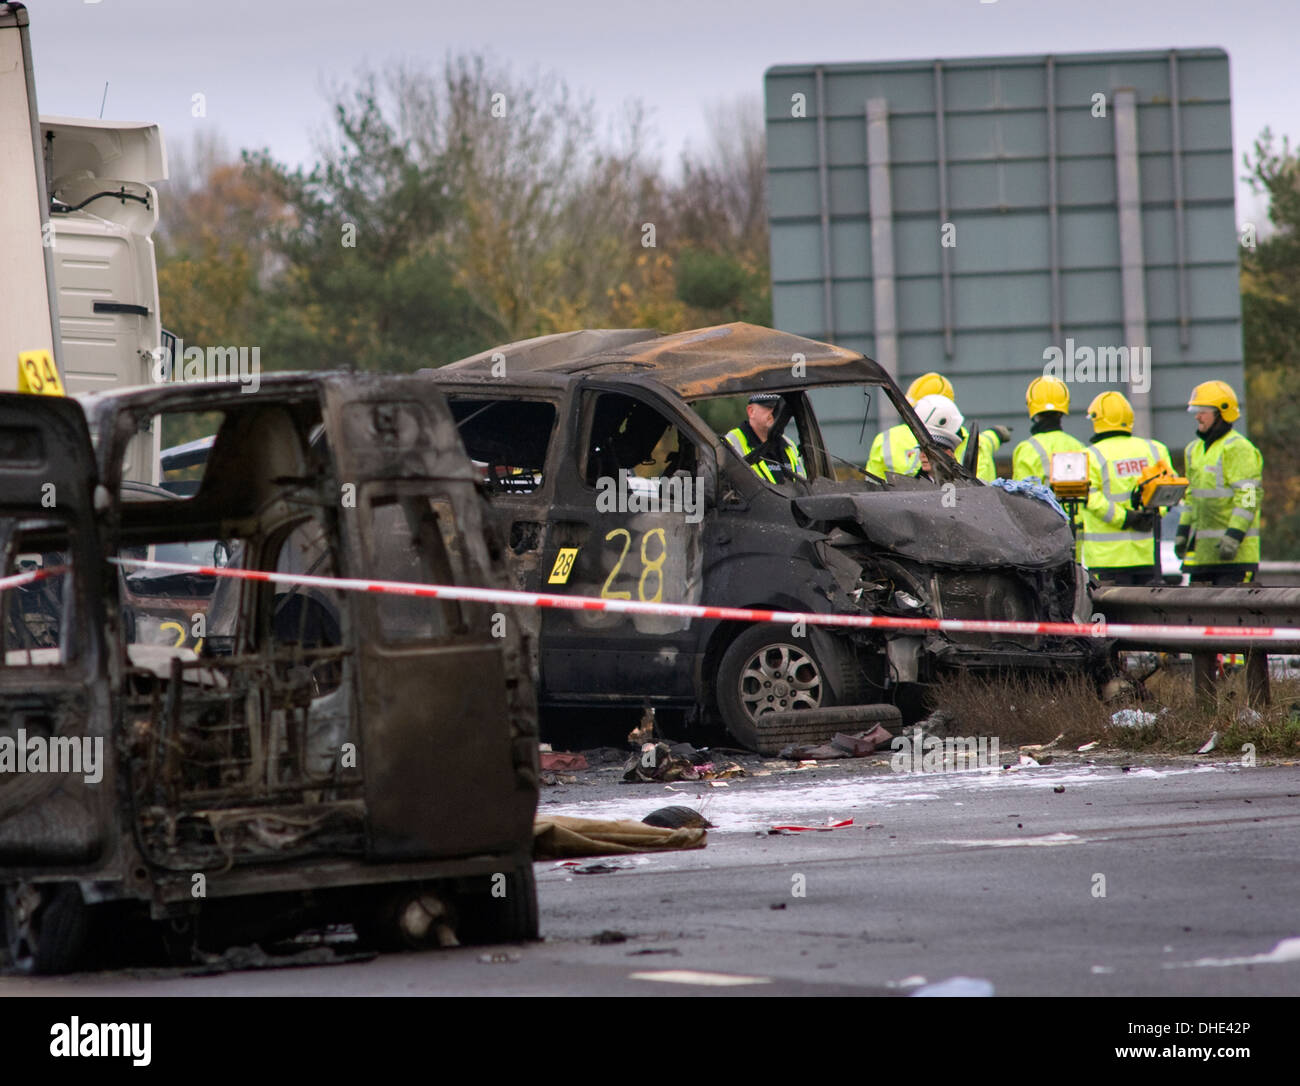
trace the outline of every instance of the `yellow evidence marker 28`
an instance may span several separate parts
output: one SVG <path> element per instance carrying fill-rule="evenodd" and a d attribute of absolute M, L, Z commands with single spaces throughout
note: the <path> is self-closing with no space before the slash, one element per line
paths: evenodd
<path fill-rule="evenodd" d="M 548 580 L 548 584 L 567 584 L 579 549 L 580 548 L 560 548 Z"/>
<path fill-rule="evenodd" d="M 52 354 L 46 349 L 20 351 L 18 358 L 18 391 L 22 393 L 53 395 L 66 395 Z"/>

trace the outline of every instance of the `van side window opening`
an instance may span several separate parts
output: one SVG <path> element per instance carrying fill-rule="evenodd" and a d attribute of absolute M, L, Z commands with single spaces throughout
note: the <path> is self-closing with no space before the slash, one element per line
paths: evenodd
<path fill-rule="evenodd" d="M 4 560 L 0 572 L 3 577 L 40 570 L 60 570 L 39 580 L 0 591 L 0 662 L 5 666 L 65 666 L 76 657 L 78 625 L 74 612 L 75 582 L 70 564 L 67 528 L 60 526 L 52 528 L 44 524 L 16 525 L 11 521 L 0 521 L 0 545 L 3 549 Z"/>
<path fill-rule="evenodd" d="M 425 497 L 384 497 L 373 500 L 369 547 L 374 579 L 434 584 L 455 583 L 456 579 L 445 547 L 436 509 Z M 444 639 L 464 632 L 466 627 L 457 601 L 383 594 L 372 596 L 383 641 L 390 644 Z"/>
<path fill-rule="evenodd" d="M 587 393 L 595 398 L 589 441 L 585 457 L 585 482 L 594 487 L 601 478 L 617 479 L 621 470 L 647 481 L 681 474 L 696 475 L 699 468 L 697 446 L 656 408 L 642 401 L 620 393 Z"/>
<path fill-rule="evenodd" d="M 452 412 L 469 456 L 490 490 L 499 494 L 528 494 L 540 489 L 544 482 L 547 457 L 556 419 L 556 408 L 547 402 L 457 398 L 450 401 Z"/>

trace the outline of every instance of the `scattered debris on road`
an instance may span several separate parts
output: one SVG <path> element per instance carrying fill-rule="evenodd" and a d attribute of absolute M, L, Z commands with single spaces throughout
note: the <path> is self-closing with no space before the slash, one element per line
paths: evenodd
<path fill-rule="evenodd" d="M 853 818 L 842 820 L 831 819 L 823 826 L 774 825 L 767 831 L 771 835 L 791 834 L 802 832 L 824 832 L 853 825 Z"/>
<path fill-rule="evenodd" d="M 662 828 L 635 821 L 611 821 L 550 815 L 538 817 L 535 823 L 534 858 L 539 860 L 572 857 L 615 855 L 650 851 L 695 849 L 706 847 L 707 831 L 701 828 Z"/>
<path fill-rule="evenodd" d="M 547 752 L 540 752 L 539 757 L 541 771 L 560 771 L 571 772 L 589 769 L 588 759 L 581 753 Z"/>
<path fill-rule="evenodd" d="M 669 829 L 688 828 L 698 828 L 705 829 L 713 827 L 713 823 L 708 820 L 698 811 L 692 808 L 679 805 L 660 808 L 641 819 L 647 825 Z"/>
<path fill-rule="evenodd" d="M 712 781 L 746 776 L 746 772 L 738 763 L 727 761 L 714 761 L 714 756 L 706 750 L 697 750 L 688 743 L 670 743 L 644 744 L 640 751 L 632 754 L 625 763 L 623 780 L 630 783 L 688 780 Z"/>

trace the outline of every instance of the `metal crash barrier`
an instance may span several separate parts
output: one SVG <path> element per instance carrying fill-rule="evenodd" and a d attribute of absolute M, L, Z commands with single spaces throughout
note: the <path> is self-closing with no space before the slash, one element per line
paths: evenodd
<path fill-rule="evenodd" d="M 1300 653 L 1300 587 L 1273 587 L 1248 584 L 1231 586 L 1110 587 L 1094 593 L 1094 609 L 1104 616 L 1107 625 L 1162 626 L 1160 634 L 1148 629 L 1132 633 L 1111 630 L 1111 636 L 1130 647 L 1189 653 L 1192 657 L 1195 691 L 1203 705 L 1214 702 L 1217 680 L 1216 656 L 1223 653 L 1245 653 L 1247 698 L 1250 705 L 1267 705 L 1270 699 L 1268 653 Z M 1265 644 L 1248 632 L 1260 627 L 1295 627 L 1295 638 L 1272 637 Z M 1207 637 L 1201 632 L 1180 632 L 1179 627 L 1207 627 L 1215 627 L 1214 637 Z M 1242 635 L 1233 637 L 1232 627 L 1242 628 Z"/>

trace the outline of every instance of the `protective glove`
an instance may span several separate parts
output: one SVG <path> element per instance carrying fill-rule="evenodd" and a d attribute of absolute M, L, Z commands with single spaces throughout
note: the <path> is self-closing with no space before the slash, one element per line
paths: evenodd
<path fill-rule="evenodd" d="M 1234 535 L 1225 533 L 1224 537 L 1220 541 L 1218 550 L 1220 559 L 1229 562 L 1235 559 L 1240 547 L 1241 539 Z"/>
<path fill-rule="evenodd" d="M 1151 512 L 1141 512 L 1133 510 L 1126 510 L 1122 530 L 1146 533 L 1153 530 L 1155 522 L 1155 514 Z"/>
<path fill-rule="evenodd" d="M 1187 553 L 1190 531 L 1189 525 L 1180 525 L 1177 531 L 1174 546 L 1174 551 L 1177 558 L 1181 560 L 1185 558 Z"/>
<path fill-rule="evenodd" d="M 1005 443 L 1009 441 L 1012 433 L 1012 427 L 1001 425 L 991 427 L 992 431 L 998 435 L 1001 442 Z"/>

